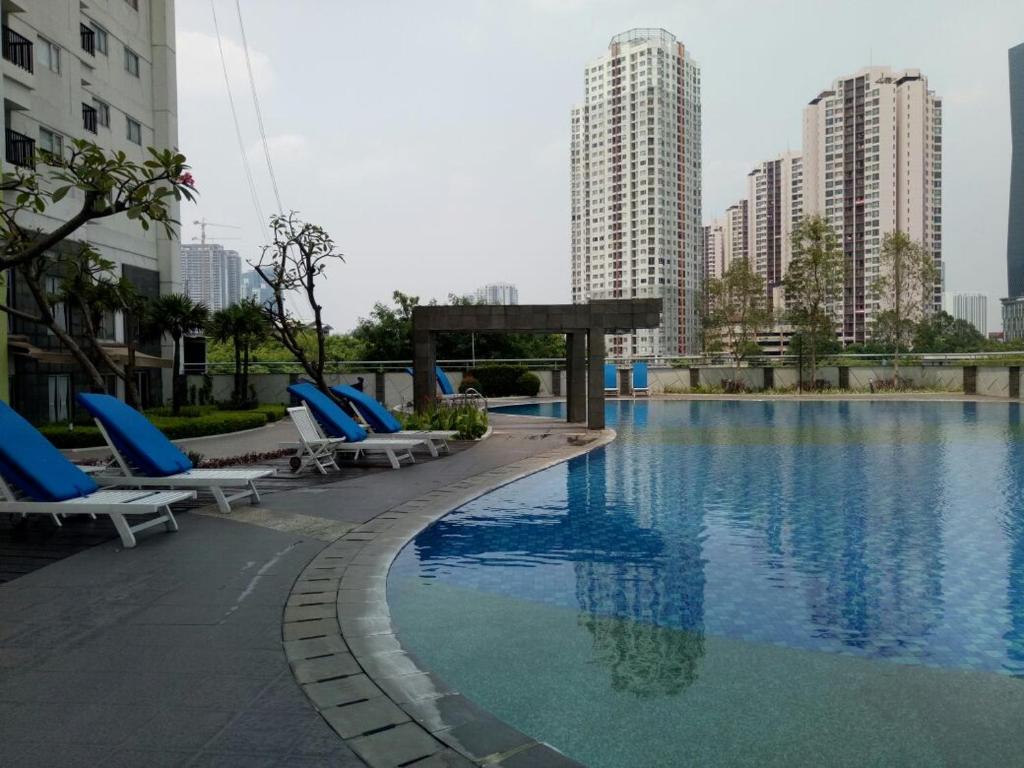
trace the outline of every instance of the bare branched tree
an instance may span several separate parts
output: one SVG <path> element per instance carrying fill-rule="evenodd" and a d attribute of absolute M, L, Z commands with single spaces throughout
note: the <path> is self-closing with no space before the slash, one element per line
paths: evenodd
<path fill-rule="evenodd" d="M 322 227 L 302 221 L 294 211 L 286 215 L 274 215 L 270 221 L 274 241 L 263 248 L 260 259 L 252 265 L 265 283 L 273 290 L 274 298 L 267 310 L 267 316 L 276 338 L 295 358 L 305 372 L 322 391 L 328 392 L 324 377 L 326 340 L 327 333 L 322 314 L 323 309 L 316 297 L 317 281 L 333 261 L 344 261 L 344 256 L 335 249 L 334 241 Z M 288 307 L 289 295 L 294 295 L 313 315 L 309 323 L 301 320 Z"/>

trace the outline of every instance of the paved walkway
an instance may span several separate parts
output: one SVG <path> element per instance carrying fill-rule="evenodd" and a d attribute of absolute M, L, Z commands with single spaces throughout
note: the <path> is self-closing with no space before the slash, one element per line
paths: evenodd
<path fill-rule="evenodd" d="M 500 429 L 505 417 L 495 416 L 496 432 L 489 440 L 449 457 L 393 471 L 364 473 L 338 482 L 291 488 L 267 495 L 261 507 L 242 507 L 226 518 L 207 508 L 182 515 L 178 534 L 146 534 L 134 550 L 122 550 L 116 540 L 101 544 L 0 586 L 0 764 L 6 768 L 53 766 L 347 766 L 363 764 L 311 706 L 290 670 L 282 644 L 282 617 L 297 576 L 328 545 L 363 523 L 416 498 L 568 443 L 566 426 L 554 423 L 532 429 Z M 465 764 L 451 754 L 416 762 L 421 765 Z"/>

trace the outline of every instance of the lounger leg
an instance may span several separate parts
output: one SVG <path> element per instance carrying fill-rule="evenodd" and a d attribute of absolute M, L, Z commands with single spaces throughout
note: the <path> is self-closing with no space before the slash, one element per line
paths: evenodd
<path fill-rule="evenodd" d="M 430 455 L 434 458 L 438 458 L 438 450 L 432 439 L 428 439 L 426 442 L 429 449 Z"/>
<path fill-rule="evenodd" d="M 164 507 L 164 511 L 163 515 L 165 518 L 165 529 L 169 532 L 175 532 L 179 530 L 178 525 L 169 505 Z"/>
<path fill-rule="evenodd" d="M 111 514 L 110 517 L 116 528 L 120 536 L 122 542 L 125 548 L 133 548 L 136 544 L 136 539 L 130 526 L 125 519 L 123 515 L 119 514 Z"/>
<path fill-rule="evenodd" d="M 250 481 L 248 485 L 251 491 L 250 496 L 250 502 L 254 505 L 260 504 L 261 500 L 258 492 L 255 486 L 254 481 Z"/>
<path fill-rule="evenodd" d="M 226 498 L 222 488 L 218 486 L 211 487 L 211 491 L 216 501 L 219 511 L 223 514 L 230 514 L 231 508 L 229 503 Z"/>

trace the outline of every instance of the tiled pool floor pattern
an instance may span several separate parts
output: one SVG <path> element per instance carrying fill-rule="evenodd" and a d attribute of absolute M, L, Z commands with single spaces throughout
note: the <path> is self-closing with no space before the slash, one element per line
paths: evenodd
<path fill-rule="evenodd" d="M 974 764 L 1007 764 L 1002 749 L 1024 743 L 1024 455 L 1019 407 L 1013 404 L 940 403 L 610 403 L 609 419 L 620 439 L 605 449 L 511 485 L 462 508 L 419 536 L 397 559 L 388 584 L 392 613 L 405 644 L 453 686 L 517 727 L 591 765 L 621 765 L 622 749 L 644 750 L 644 765 L 769 764 L 820 764 L 824 754 L 835 764 L 939 764 L 969 759 Z"/>

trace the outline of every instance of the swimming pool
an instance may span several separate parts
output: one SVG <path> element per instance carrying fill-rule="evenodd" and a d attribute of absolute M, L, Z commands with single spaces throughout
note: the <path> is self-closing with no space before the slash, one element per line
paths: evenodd
<path fill-rule="evenodd" d="M 592 766 L 761 765 L 1006 765 L 1024 762 L 1024 430 L 1018 404 L 952 402 L 621 401 L 608 403 L 608 420 L 619 436 L 610 446 L 512 484 L 461 508 L 419 535 L 397 558 L 388 581 L 389 603 L 403 644 L 452 686 L 521 730 Z M 561 415 L 557 404 L 518 409 L 520 414 Z"/>

